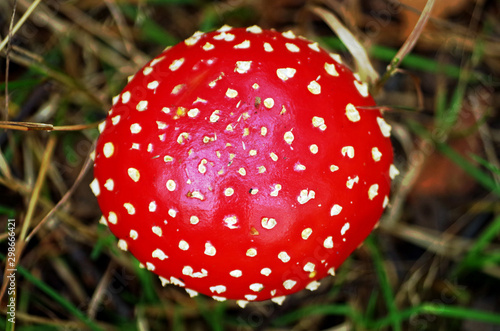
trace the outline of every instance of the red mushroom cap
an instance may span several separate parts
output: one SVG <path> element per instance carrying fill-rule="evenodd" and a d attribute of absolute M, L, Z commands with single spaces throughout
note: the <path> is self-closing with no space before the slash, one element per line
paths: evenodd
<path fill-rule="evenodd" d="M 337 55 L 330 54 L 313 43 L 288 32 L 267 31 L 255 26 L 246 29 L 225 27 L 210 33 L 196 33 L 185 41 L 164 51 L 135 75 L 117 98 L 102 127 L 96 150 L 93 189 L 109 228 L 119 239 L 119 247 L 128 250 L 150 270 L 159 275 L 163 282 L 185 286 L 190 294 L 202 293 L 220 300 L 227 298 L 245 301 L 273 299 L 279 303 L 284 296 L 306 288 L 313 290 L 319 285 L 318 280 L 333 272 L 370 233 L 387 204 L 391 177 L 398 172 L 394 166 L 390 130 L 364 84 L 342 62 Z"/>

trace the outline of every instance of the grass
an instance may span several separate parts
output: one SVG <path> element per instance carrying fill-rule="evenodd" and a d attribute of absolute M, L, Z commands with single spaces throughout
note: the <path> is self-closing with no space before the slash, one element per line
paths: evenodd
<path fill-rule="evenodd" d="M 498 202 L 500 179 L 498 116 L 493 110 L 498 96 L 498 58 L 489 50 L 500 48 L 494 33 L 499 26 L 494 3 L 481 4 L 455 18 L 430 19 L 434 29 L 417 33 L 423 36 L 446 37 L 458 39 L 455 50 L 431 40 L 392 62 L 405 38 L 395 41 L 390 29 L 398 29 L 398 12 L 385 30 L 376 11 L 351 14 L 345 9 L 342 20 L 357 36 L 365 21 L 380 23 L 379 36 L 366 49 L 375 68 L 384 68 L 391 62 L 400 66 L 386 80 L 377 98 L 393 128 L 396 162 L 402 173 L 394 182 L 390 209 L 371 236 L 318 291 L 296 293 L 279 306 L 268 302 L 251 304 L 242 310 L 232 301 L 219 303 L 203 296 L 193 298 L 171 285 L 165 287 L 130 255 L 116 248 L 116 239 L 105 226 L 98 224 L 100 215 L 88 186 L 91 179 L 89 153 L 98 133 L 94 125 L 104 117 L 114 95 L 120 91 L 128 75 L 132 74 L 150 57 L 198 30 L 206 31 L 223 24 L 248 25 L 255 23 L 281 30 L 293 28 L 341 54 L 351 63 L 344 44 L 303 6 L 287 6 L 286 0 L 271 10 L 284 16 L 272 16 L 256 2 L 161 0 L 140 1 L 124 0 L 91 5 L 91 1 L 66 3 L 55 9 L 40 1 L 19 28 L 14 43 L 6 43 L 1 53 L 3 71 L 8 57 L 9 80 L 0 82 L 0 90 L 9 92 L 0 96 L 1 119 L 17 123 L 0 122 L 4 130 L 0 130 L 0 259 L 5 266 L 8 235 L 4 219 L 15 218 L 19 249 L 17 259 L 17 305 L 15 325 L 8 321 L 6 281 L 1 291 L 0 328 L 7 330 L 320 330 L 337 328 L 347 330 L 464 330 L 500 327 L 500 303 L 495 293 L 500 283 L 500 211 Z M 1 34 L 8 30 L 13 1 L 0 5 Z M 30 3 L 18 0 L 14 26 L 25 12 Z M 460 173 L 459 186 L 453 176 Z M 39 20 L 48 17 L 43 27 Z M 356 27 L 353 22 L 363 17 Z"/>

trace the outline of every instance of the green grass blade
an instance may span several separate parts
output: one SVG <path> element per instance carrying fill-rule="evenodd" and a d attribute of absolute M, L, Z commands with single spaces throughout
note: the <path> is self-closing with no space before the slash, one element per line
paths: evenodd
<path fill-rule="evenodd" d="M 395 302 L 394 294 L 388 278 L 383 264 L 384 262 L 382 255 L 375 241 L 374 236 L 369 236 L 365 241 L 365 245 L 369 248 L 380 284 L 382 295 L 387 307 L 389 315 L 392 319 L 391 325 L 393 330 L 397 331 L 403 330 L 399 320 L 395 317 L 398 312 Z"/>
<path fill-rule="evenodd" d="M 474 241 L 473 245 L 459 265 L 454 273 L 454 277 L 455 276 L 463 271 L 467 269 L 471 269 L 475 266 L 478 266 L 478 259 L 481 253 L 484 249 L 488 245 L 500 234 L 500 216 L 497 216 L 487 227 L 478 238 Z"/>
<path fill-rule="evenodd" d="M 451 318 L 459 320 L 472 320 L 491 324 L 500 325 L 500 316 L 498 313 L 481 311 L 462 307 L 441 304 L 427 303 L 423 303 L 423 304 L 400 311 L 395 315 L 386 317 L 375 322 L 370 326 L 375 330 L 382 329 L 392 324 L 394 318 L 401 322 L 408 319 L 417 317 L 419 315 L 429 314 L 436 316 Z"/>
<path fill-rule="evenodd" d="M 413 131 L 425 139 L 432 141 L 437 150 L 451 160 L 465 171 L 469 175 L 475 179 L 479 184 L 489 191 L 499 196 L 500 196 L 500 186 L 495 182 L 493 178 L 475 166 L 469 161 L 462 156 L 447 144 L 442 142 L 436 141 L 428 131 L 420 124 L 414 121 L 408 121 L 408 127 Z"/>

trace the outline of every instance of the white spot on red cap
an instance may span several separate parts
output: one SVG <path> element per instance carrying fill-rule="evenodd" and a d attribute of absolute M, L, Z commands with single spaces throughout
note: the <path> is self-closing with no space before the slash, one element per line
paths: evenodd
<path fill-rule="evenodd" d="M 354 84 L 361 96 L 366 97 L 369 95 L 368 89 L 368 85 L 367 84 L 363 82 L 359 82 L 356 80 L 354 80 Z"/>
<path fill-rule="evenodd" d="M 111 210 L 108 214 L 107 221 L 112 224 L 117 224 L 117 217 L 116 213 L 115 213 L 112 211 Z"/>
<path fill-rule="evenodd" d="M 346 183 L 347 188 L 352 189 L 354 185 L 354 184 L 359 182 L 359 176 L 357 176 L 353 178 L 352 179 L 349 175 L 347 182 Z"/>
<path fill-rule="evenodd" d="M 190 109 L 187 114 L 190 118 L 194 118 L 199 115 L 200 111 L 198 108 L 192 108 L 194 109 Z"/>
<path fill-rule="evenodd" d="M 124 92 L 121 96 L 121 100 L 123 104 L 125 104 L 129 102 L 131 97 L 131 93 L 128 91 Z"/>
<path fill-rule="evenodd" d="M 274 99 L 272 98 L 266 98 L 264 101 L 264 106 L 269 109 L 271 109 L 274 105 Z"/>
<path fill-rule="evenodd" d="M 143 70 L 143 75 L 147 76 L 148 75 L 152 73 L 153 72 L 153 68 L 149 66 L 147 68 L 146 66 Z"/>
<path fill-rule="evenodd" d="M 216 40 L 223 40 L 229 42 L 234 40 L 235 39 L 235 35 L 233 34 L 227 33 L 224 31 L 223 31 L 219 34 L 214 36 L 213 38 Z"/>
<path fill-rule="evenodd" d="M 204 49 L 202 50 L 208 51 L 214 49 L 215 47 L 214 45 L 208 42 L 206 42 L 202 48 Z"/>
<path fill-rule="evenodd" d="M 246 31 L 251 33 L 258 34 L 262 33 L 263 31 L 259 26 L 255 25 L 251 26 L 246 29 Z"/>
<path fill-rule="evenodd" d="M 111 157 L 114 153 L 114 147 L 113 143 L 109 142 L 108 142 L 104 144 L 103 149 L 104 156 L 107 158 Z"/>
<path fill-rule="evenodd" d="M 329 53 L 330 57 L 338 63 L 340 64 L 342 63 L 342 59 L 340 55 L 335 53 L 330 53 L 330 55 Z"/>
<path fill-rule="evenodd" d="M 169 216 L 172 216 L 170 217 L 175 218 L 178 212 L 176 209 L 170 208 L 168 211 Z"/>
<path fill-rule="evenodd" d="M 245 40 L 239 44 L 235 45 L 234 48 L 237 49 L 248 49 L 250 46 L 250 40 Z"/>
<path fill-rule="evenodd" d="M 320 50 L 319 46 L 317 42 L 312 42 L 314 43 L 310 43 L 309 42 L 308 47 L 311 49 L 317 52 L 320 52 Z"/>
<path fill-rule="evenodd" d="M 159 85 L 159 82 L 155 80 L 156 81 L 153 81 L 149 83 L 148 82 L 147 88 L 153 90 L 157 89 Z"/>
<path fill-rule="evenodd" d="M 271 301 L 279 305 L 282 305 L 284 301 L 287 298 L 284 296 L 278 296 L 280 297 L 275 297 L 271 298 Z"/>
<path fill-rule="evenodd" d="M 321 284 L 319 283 L 321 282 L 319 282 L 315 280 L 315 281 L 310 282 L 307 286 L 306 284 L 306 289 L 311 290 L 309 291 L 314 291 L 318 289 Z"/>
<path fill-rule="evenodd" d="M 376 162 L 380 161 L 380 160 L 382 156 L 382 154 L 377 147 L 373 147 L 371 151 L 373 160 Z"/>
<path fill-rule="evenodd" d="M 167 189 L 172 192 L 173 191 L 176 189 L 176 185 L 177 186 L 175 181 L 171 179 L 169 179 L 166 184 Z"/>
<path fill-rule="evenodd" d="M 157 235 L 157 236 L 162 237 L 162 229 L 158 226 L 153 226 L 152 228 L 152 232 Z"/>
<path fill-rule="evenodd" d="M 94 178 L 90 185 L 90 187 L 94 195 L 97 197 L 100 195 L 100 188 L 99 183 L 97 179 L 98 178 Z"/>
<path fill-rule="evenodd" d="M 273 190 L 271 191 L 270 195 L 275 197 L 278 196 L 279 192 L 282 188 L 282 185 L 280 184 L 274 184 Z"/>
<path fill-rule="evenodd" d="M 264 285 L 260 283 L 254 283 L 249 286 L 249 287 L 252 291 L 256 292 L 260 292 L 264 287 Z"/>
<path fill-rule="evenodd" d="M 314 127 L 318 128 L 322 131 L 325 131 L 327 127 L 325 123 L 324 118 L 316 116 L 315 115 L 312 119 L 312 123 Z"/>
<path fill-rule="evenodd" d="M 369 199 L 372 200 L 378 195 L 379 186 L 378 184 L 374 184 L 370 186 L 368 192 Z"/>
<path fill-rule="evenodd" d="M 158 248 L 152 252 L 152 256 L 153 258 L 157 258 L 161 260 L 164 260 L 169 257 L 160 249 Z"/>
<path fill-rule="evenodd" d="M 284 288 L 288 290 L 291 290 L 297 283 L 296 281 L 292 280 L 288 279 L 290 280 L 285 280 L 283 283 Z"/>
<path fill-rule="evenodd" d="M 287 252 L 283 251 L 278 254 L 278 258 L 283 262 L 285 263 L 289 262 L 291 258 L 290 257 Z"/>
<path fill-rule="evenodd" d="M 234 193 L 234 189 L 231 187 L 229 187 L 224 190 L 224 195 L 227 196 L 232 196 Z"/>
<path fill-rule="evenodd" d="M 314 263 L 310 262 L 308 262 L 304 265 L 303 269 L 304 271 L 309 272 L 310 272 L 310 273 L 315 271 L 315 267 L 316 267 Z"/>
<path fill-rule="evenodd" d="M 171 94 L 174 94 L 175 95 L 179 93 L 186 85 L 187 84 L 179 84 L 177 85 L 172 89 Z"/>
<path fill-rule="evenodd" d="M 289 51 L 293 53 L 297 53 L 300 52 L 300 48 L 295 44 L 291 43 L 286 43 L 285 46 Z"/>
<path fill-rule="evenodd" d="M 131 231 L 130 229 L 129 236 L 132 240 L 136 240 L 138 237 L 138 233 L 137 231 L 132 229 Z"/>
<path fill-rule="evenodd" d="M 273 218 L 263 217 L 261 220 L 261 224 L 263 228 L 267 229 L 271 229 L 275 227 L 277 224 L 276 220 Z"/>
<path fill-rule="evenodd" d="M 355 155 L 353 146 L 343 146 L 341 152 L 343 156 L 348 156 L 349 158 L 353 158 L 354 156 Z"/>
<path fill-rule="evenodd" d="M 328 249 L 330 249 L 334 247 L 333 239 L 332 236 L 327 237 L 324 241 L 323 246 Z"/>
<path fill-rule="evenodd" d="M 329 167 L 331 172 L 335 172 L 335 171 L 339 170 L 339 167 L 335 165 L 330 165 L 330 167 Z"/>
<path fill-rule="evenodd" d="M 264 45 L 264 50 L 267 52 L 272 52 L 274 50 L 271 44 L 267 42 L 265 42 Z"/>
<path fill-rule="evenodd" d="M 214 246 L 210 243 L 208 242 L 206 243 L 205 244 L 205 249 L 204 254 L 208 255 L 209 256 L 215 256 L 216 252 L 216 250 Z"/>
<path fill-rule="evenodd" d="M 381 132 L 384 137 L 390 137 L 392 127 L 382 118 L 381 117 L 377 117 L 377 122 L 380 128 Z"/>
<path fill-rule="evenodd" d="M 175 71 L 179 69 L 185 61 L 185 59 L 183 58 L 182 58 L 174 60 L 170 65 L 169 68 L 171 71 Z"/>
<path fill-rule="evenodd" d="M 238 92 L 236 90 L 229 88 L 228 88 L 226 92 L 226 96 L 230 98 L 236 98 L 234 97 L 238 96 Z"/>
<path fill-rule="evenodd" d="M 313 232 L 311 228 L 308 228 L 304 229 L 301 233 L 301 235 L 302 239 L 307 240 L 310 236 L 312 233 Z"/>
<path fill-rule="evenodd" d="M 293 31 L 289 30 L 287 31 L 282 33 L 283 36 L 288 39 L 295 39 L 296 37 L 296 36 Z"/>
<path fill-rule="evenodd" d="M 391 164 L 389 168 L 389 175 L 391 179 L 393 179 L 401 173 L 399 171 L 394 164 Z"/>
<path fill-rule="evenodd" d="M 178 139 L 177 137 L 177 142 L 180 144 L 184 144 L 187 139 L 188 141 L 189 137 L 189 133 L 185 132 L 181 132 L 183 133 L 179 134 Z"/>
<path fill-rule="evenodd" d="M 228 215 L 230 216 L 226 216 L 224 219 L 225 226 L 229 228 L 230 229 L 236 229 L 240 226 L 237 226 L 238 220 L 238 218 L 234 215 Z"/>
<path fill-rule="evenodd" d="M 308 202 L 310 200 L 315 198 L 315 191 L 306 189 L 304 189 L 303 191 L 302 189 L 297 199 L 297 200 L 300 204 L 304 204 Z"/>
<path fill-rule="evenodd" d="M 114 125 L 118 124 L 121 118 L 121 115 L 117 115 L 111 118 L 112 122 L 113 126 Z"/>
<path fill-rule="evenodd" d="M 135 207 L 130 203 L 124 203 L 123 205 L 129 215 L 134 215 L 136 212 Z"/>
<path fill-rule="evenodd" d="M 135 123 L 130 126 L 130 130 L 132 134 L 136 134 L 140 132 L 141 132 L 142 128 L 139 123 Z"/>
<path fill-rule="evenodd" d="M 209 288 L 212 293 L 216 293 L 220 294 L 226 292 L 226 286 L 222 285 L 215 285 L 217 286 L 212 286 Z"/>
<path fill-rule="evenodd" d="M 136 107 L 136 110 L 140 111 L 144 111 L 147 110 L 148 106 L 148 101 L 146 100 L 142 100 L 141 102 L 140 100 Z"/>
<path fill-rule="evenodd" d="M 294 166 L 294 170 L 297 171 L 302 171 L 306 170 L 306 166 L 302 164 L 299 162 L 297 162 Z"/>
<path fill-rule="evenodd" d="M 246 256 L 253 257 L 255 257 L 257 254 L 257 250 L 255 248 L 251 248 L 246 251 Z"/>
<path fill-rule="evenodd" d="M 357 122 L 360 120 L 360 116 L 359 112 L 352 103 L 348 103 L 345 108 L 346 112 L 345 113 L 348 119 L 353 122 Z"/>
<path fill-rule="evenodd" d="M 128 249 L 128 245 L 126 241 L 122 239 L 120 239 L 117 244 L 118 248 L 119 248 L 124 251 L 127 251 Z"/>
<path fill-rule="evenodd" d="M 315 81 L 311 81 L 308 85 L 308 87 L 307 87 L 310 92 L 315 95 L 319 95 L 321 92 L 321 86 L 318 82 L 314 80 Z"/>
<path fill-rule="evenodd" d="M 113 191 L 114 187 L 114 183 L 113 179 L 109 178 L 110 179 L 107 179 L 104 185 L 105 188 L 109 191 Z"/>
<path fill-rule="evenodd" d="M 155 201 L 151 201 L 149 204 L 148 209 L 151 212 L 155 212 L 157 208 L 157 205 Z"/>
<path fill-rule="evenodd" d="M 338 73 L 334 64 L 326 63 L 325 61 L 324 67 L 325 71 L 330 75 L 335 77 L 339 76 L 339 73 Z"/>
<path fill-rule="evenodd" d="M 345 233 L 349 230 L 350 226 L 350 223 L 348 222 L 346 222 L 343 226 L 341 230 L 341 234 L 342 236 L 346 234 Z"/>
<path fill-rule="evenodd" d="M 294 136 L 292 132 L 290 131 L 286 131 L 284 135 L 284 139 L 287 144 L 291 145 L 294 139 Z"/>
<path fill-rule="evenodd" d="M 138 182 L 140 178 L 140 172 L 135 168 L 128 168 L 127 173 L 128 171 L 128 175 L 134 182 Z"/>
<path fill-rule="evenodd" d="M 383 208 L 386 208 L 389 203 L 389 199 L 388 196 L 384 196 L 383 204 Z"/>
<path fill-rule="evenodd" d="M 265 276 L 269 276 L 272 272 L 272 270 L 271 269 L 266 267 L 266 268 L 261 269 L 260 273 Z"/>
<path fill-rule="evenodd" d="M 196 31 L 193 35 L 185 40 L 184 43 L 189 46 L 195 45 L 204 34 L 204 33 L 200 31 Z"/>
<path fill-rule="evenodd" d="M 186 251 L 187 250 L 189 249 L 189 244 L 184 240 L 180 240 L 178 247 L 182 250 Z"/>
<path fill-rule="evenodd" d="M 251 67 L 252 61 L 237 61 L 235 71 L 241 74 L 247 73 L 250 69 Z"/>
<path fill-rule="evenodd" d="M 193 214 L 190 218 L 190 223 L 194 225 L 199 223 L 200 220 L 198 219 L 200 218 L 194 215 Z"/>
<path fill-rule="evenodd" d="M 343 208 L 339 205 L 338 204 L 334 204 L 331 209 L 330 212 L 330 216 L 334 216 L 339 215 Z"/>
<path fill-rule="evenodd" d="M 310 152 L 313 154 L 317 154 L 319 150 L 318 146 L 315 144 L 311 144 L 309 147 Z"/>
<path fill-rule="evenodd" d="M 238 278 L 242 276 L 242 271 L 237 269 L 236 270 L 232 270 L 229 274 L 233 277 Z"/>
<path fill-rule="evenodd" d="M 280 68 L 278 69 L 277 70 L 277 75 L 281 80 L 285 81 L 289 79 L 289 78 L 293 78 L 296 72 L 296 69 L 292 68 Z"/>

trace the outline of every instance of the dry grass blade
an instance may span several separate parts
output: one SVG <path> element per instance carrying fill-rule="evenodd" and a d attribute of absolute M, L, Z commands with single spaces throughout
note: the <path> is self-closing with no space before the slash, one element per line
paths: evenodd
<path fill-rule="evenodd" d="M 24 14 L 12 29 L 13 30 L 9 31 L 9 35 L 0 43 L 0 51 L 4 50 L 3 49 L 8 43 L 10 39 L 23 25 L 29 17 L 37 7 L 40 4 L 41 0 L 35 0 L 27 9 Z"/>
<path fill-rule="evenodd" d="M 92 165 L 92 158 L 88 157 L 78 176 L 72 186 L 64 195 L 61 199 L 50 211 L 38 224 L 31 232 L 26 238 L 26 242 L 30 241 L 31 239 L 37 232 L 54 214 L 57 210 L 67 202 L 76 189 L 83 179 L 85 175 Z"/>
<path fill-rule="evenodd" d="M 376 85 L 375 92 L 379 90 L 383 86 L 387 79 L 393 75 L 400 64 L 406 56 L 406 55 L 410 53 L 416 44 L 422 32 L 430 17 L 433 6 L 434 6 L 435 0 L 428 0 L 414 28 L 408 37 L 403 45 L 398 51 L 387 67 L 386 71 L 380 80 Z"/>
<path fill-rule="evenodd" d="M 20 257 L 22 253 L 23 248 L 25 244 L 25 239 L 33 217 L 38 201 L 40 194 L 50 162 L 56 143 L 56 138 L 53 136 L 51 136 L 48 141 L 44 154 L 38 175 L 37 179 L 32 191 L 29 203 L 24 221 L 19 236 L 16 241 L 16 263 L 19 263 Z M 3 296 L 5 292 L 8 282 L 4 278 L 2 287 L 0 291 L 0 301 Z M 8 274 L 4 273 L 4 277 Z M 7 268 L 7 264 L 5 267 Z"/>
<path fill-rule="evenodd" d="M 323 19 L 326 24 L 336 33 L 354 58 L 356 63 L 356 70 L 359 74 L 362 80 L 372 85 L 378 80 L 379 76 L 378 74 L 372 65 L 367 52 L 363 45 L 355 37 L 342 23 L 333 13 L 318 6 L 313 6 L 310 10 Z"/>
<path fill-rule="evenodd" d="M 76 131 L 94 128 L 98 126 L 99 123 L 85 124 L 74 125 L 60 126 L 54 126 L 51 124 L 28 122 L 0 121 L 0 129 L 7 129 L 23 131 Z"/>

